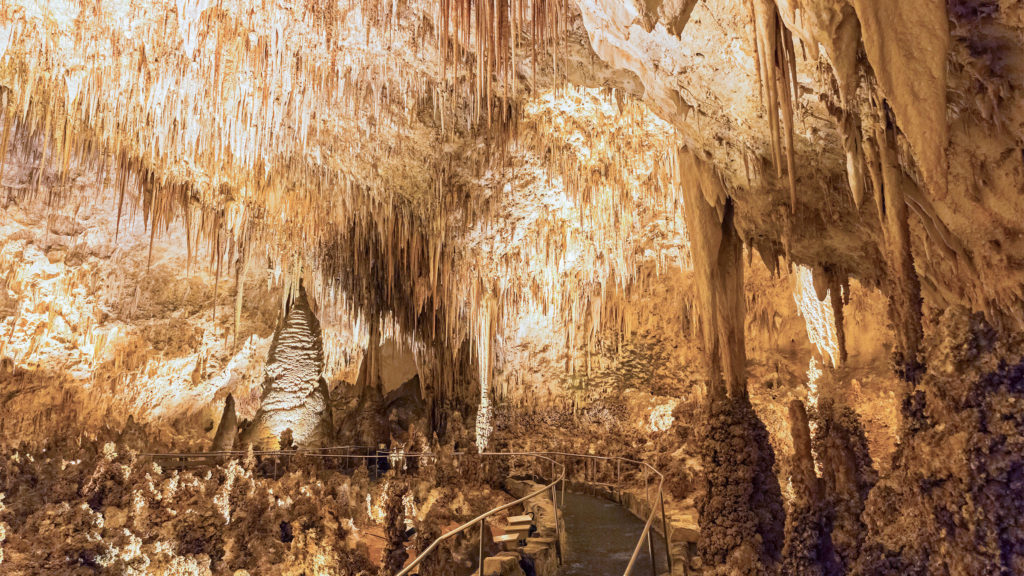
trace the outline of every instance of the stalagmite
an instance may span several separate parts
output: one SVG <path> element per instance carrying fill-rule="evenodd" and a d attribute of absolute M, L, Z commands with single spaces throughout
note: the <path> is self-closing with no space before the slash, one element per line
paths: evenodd
<path fill-rule="evenodd" d="M 798 493 L 802 493 L 804 497 L 812 501 L 820 499 L 822 494 L 821 480 L 817 476 L 814 457 L 812 451 L 812 441 L 807 412 L 803 403 L 799 400 L 793 399 L 788 406 L 790 429 L 790 433 L 793 441 L 794 453 L 791 465 L 791 473 L 794 485 Z"/>
<path fill-rule="evenodd" d="M 223 413 L 215 434 L 210 450 L 212 452 L 220 452 L 233 450 L 237 432 L 238 423 L 235 408 L 235 402 L 233 397 L 230 393 L 226 398 Z"/>
<path fill-rule="evenodd" d="M 790 433 L 793 441 L 794 453 L 790 462 L 790 468 L 794 497 L 790 504 L 787 517 L 785 543 L 783 551 L 782 573 L 815 576 L 831 576 L 840 574 L 832 539 L 832 510 L 828 502 L 824 500 L 822 482 L 816 473 L 808 415 L 801 400 L 793 400 L 789 406 Z"/>
<path fill-rule="evenodd" d="M 333 430 L 326 384 L 322 378 L 323 356 L 320 325 L 307 300 L 305 288 L 300 285 L 299 289 L 274 337 L 264 370 L 265 376 L 261 407 L 252 422 L 240 436 L 241 444 L 276 445 L 278 436 L 290 429 L 292 437 L 299 446 L 319 445 L 331 442 Z"/>
<path fill-rule="evenodd" d="M 861 518 L 868 495 L 878 479 L 870 454 L 865 429 L 856 411 L 849 407 L 837 404 L 833 399 L 827 398 L 821 401 L 813 417 L 815 427 L 813 446 L 819 460 L 824 498 L 832 516 L 832 541 L 841 570 L 845 573 L 852 572 L 856 559 L 860 556 L 865 537 L 865 525 Z"/>

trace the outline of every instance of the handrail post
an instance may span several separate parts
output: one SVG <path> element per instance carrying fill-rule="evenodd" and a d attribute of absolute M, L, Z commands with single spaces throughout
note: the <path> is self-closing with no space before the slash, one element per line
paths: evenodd
<path fill-rule="evenodd" d="M 650 501 L 649 494 L 649 489 L 648 470 L 646 466 L 643 466 L 644 472 L 645 496 L 645 500 L 649 505 Z"/>
<path fill-rule="evenodd" d="M 616 460 L 616 487 L 618 487 L 620 483 L 621 463 L 621 458 L 617 457 Z"/>
<path fill-rule="evenodd" d="M 480 540 L 478 562 L 478 575 L 483 576 L 484 570 L 483 571 L 484 553 L 485 529 L 485 525 L 486 519 L 482 518 L 480 521 Z"/>
<path fill-rule="evenodd" d="M 566 460 L 563 455 L 562 462 L 562 467 L 561 490 L 561 504 L 564 508 L 565 489 L 566 481 L 565 473 L 566 475 Z"/>
<path fill-rule="evenodd" d="M 557 497 L 557 492 L 553 484 L 551 487 L 552 503 L 554 512 L 555 530 L 556 541 L 555 545 L 559 566 L 563 562 L 561 546 L 561 531 L 559 519 L 559 513 Z"/>
<path fill-rule="evenodd" d="M 651 576 L 657 576 L 656 561 L 654 553 L 653 544 L 653 536 L 651 532 L 650 525 L 647 529 L 647 534 L 648 550 L 651 562 Z"/>
<path fill-rule="evenodd" d="M 659 495 L 663 529 L 663 534 L 665 542 L 665 547 L 668 570 L 671 575 L 673 568 L 673 558 L 671 552 L 670 541 L 668 527 L 667 517 L 665 512 L 664 491 L 663 485 L 659 485 Z"/>

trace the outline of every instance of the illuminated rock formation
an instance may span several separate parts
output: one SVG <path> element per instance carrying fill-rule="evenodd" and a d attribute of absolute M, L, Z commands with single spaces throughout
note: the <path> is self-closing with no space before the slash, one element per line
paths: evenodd
<path fill-rule="evenodd" d="M 299 573 L 400 565 L 399 532 L 362 499 L 384 491 L 365 467 L 334 478 L 330 495 L 296 455 L 189 462 L 153 453 L 344 444 L 424 448 L 448 455 L 448 465 L 426 462 L 408 494 L 424 500 L 423 486 L 473 486 L 510 470 L 469 457 L 475 449 L 567 450 L 642 458 L 665 471 L 671 513 L 708 574 L 1023 574 L 1020 391 L 1024 305 L 1024 3 L 1012 0 L 460 0 L 255 2 L 242 0 L 6 0 L 0 4 L 0 460 L 0 572 L 38 572 Z M 435 496 L 433 536 L 488 502 L 449 493 Z M 635 472 L 569 463 L 571 472 L 602 484 L 634 482 Z M 387 533 L 393 558 L 358 540 Z"/>
<path fill-rule="evenodd" d="M 1014 573 L 1024 566 L 1024 549 L 1019 538 L 1023 509 L 1017 490 L 1022 483 L 1024 423 L 1017 405 L 1024 400 L 1024 362 L 1009 363 L 1001 358 L 1024 358 L 1021 335 L 1002 336 L 980 316 L 955 307 L 940 315 L 939 328 L 929 337 L 929 368 L 907 403 L 900 444 L 893 463 L 893 473 L 882 478 L 869 494 L 863 518 L 868 530 L 858 569 L 864 574 L 899 572 L 911 574 L 943 573 L 964 570 L 974 573 Z"/>
<path fill-rule="evenodd" d="M 333 438 L 333 422 L 326 383 L 322 377 L 323 355 L 319 322 L 310 308 L 304 288 L 300 287 L 275 334 L 264 370 L 266 375 L 260 409 L 238 439 L 241 444 L 273 445 L 285 431 L 290 430 L 290 435 L 299 446 L 330 445 Z"/>
<path fill-rule="evenodd" d="M 211 452 L 230 451 L 234 448 L 238 425 L 233 396 L 229 394 L 225 400 L 223 413 L 217 428 L 210 450 Z"/>
<path fill-rule="evenodd" d="M 788 506 L 785 531 L 785 542 L 782 554 L 782 574 L 828 575 L 843 574 L 837 561 L 832 536 L 833 513 L 830 504 L 825 498 L 823 482 L 816 473 L 808 415 L 802 402 L 795 400 L 789 406 L 790 427 L 794 448 L 790 464 L 791 483 L 794 495 Z"/>
<path fill-rule="evenodd" d="M 866 501 L 879 476 L 871 459 L 864 427 L 853 408 L 838 405 L 830 398 L 819 403 L 814 415 L 815 429 L 813 444 L 820 463 L 822 487 L 822 504 L 828 508 L 832 524 L 831 538 L 840 566 L 844 573 L 851 572 L 862 550 L 866 531 L 862 518 Z"/>
<path fill-rule="evenodd" d="M 735 227 L 733 206 L 716 175 L 692 152 L 682 151 L 679 163 L 686 218 L 691 244 L 708 366 L 707 419 L 700 443 L 700 456 L 704 468 L 703 493 L 698 504 L 701 528 L 700 553 L 706 565 L 717 566 L 726 565 L 745 574 L 765 574 L 775 570 L 782 548 L 784 514 L 778 480 L 773 471 L 775 457 L 764 426 L 751 406 L 747 388 L 742 246 Z"/>

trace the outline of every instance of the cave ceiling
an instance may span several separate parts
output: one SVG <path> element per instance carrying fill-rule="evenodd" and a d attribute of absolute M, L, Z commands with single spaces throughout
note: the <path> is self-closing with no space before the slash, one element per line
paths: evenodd
<path fill-rule="evenodd" d="M 481 348 L 534 310 L 554 311 L 565 327 L 615 322 L 614 294 L 635 289 L 671 265 L 687 270 L 689 257 L 680 186 L 698 186 L 720 213 L 729 198 L 740 237 L 771 267 L 796 261 L 831 276 L 885 287 L 892 239 L 886 230 L 883 185 L 902 188 L 910 215 L 910 242 L 926 307 L 962 303 L 1000 319 L 1019 318 L 1023 297 L 1024 109 L 1019 88 L 1024 7 L 1011 0 L 873 2 L 869 0 L 461 1 L 197 0 L 9 0 L 0 7 L 0 79 L 5 164 L 20 158 L 37 167 L 22 194 L 41 194 L 58 203 L 72 195 L 107 192 L 121 208 L 142 209 L 154 242 L 183 226 L 190 253 L 208 249 L 211 267 L 229 269 L 223 258 L 266 259 L 292 289 L 304 278 L 328 329 L 337 315 L 385 315 L 404 330 L 455 350 L 468 339 Z M 95 186 L 76 189 L 74 174 L 89 173 Z"/>

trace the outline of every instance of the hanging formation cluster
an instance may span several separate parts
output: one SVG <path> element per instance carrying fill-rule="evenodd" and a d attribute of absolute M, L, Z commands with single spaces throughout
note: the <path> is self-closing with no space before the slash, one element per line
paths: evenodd
<path fill-rule="evenodd" d="M 55 201 L 72 192 L 69 173 L 98 173 L 101 188 L 114 190 L 119 217 L 142 210 L 152 246 L 172 225 L 183 224 L 190 269 L 203 262 L 219 278 L 267 264 L 287 303 L 303 279 L 330 333 L 334 324 L 392 322 L 412 339 L 442 344 L 445 363 L 456 362 L 467 339 L 478 356 L 481 380 L 493 383 L 493 346 L 513 320 L 532 309 L 560 317 L 571 364 L 603 325 L 631 330 L 631 320 L 614 294 L 641 288 L 650 276 L 638 273 L 654 239 L 656 269 L 685 260 L 677 198 L 666 192 L 664 162 L 673 136 L 670 128 L 640 105 L 601 91 L 554 91 L 565 72 L 562 38 L 567 34 L 571 3 L 553 0 L 469 0 L 413 3 L 399 10 L 390 2 L 367 0 L 342 7 L 332 2 L 306 2 L 293 8 L 271 3 L 254 10 L 247 2 L 207 0 L 43 3 L 15 0 L 0 8 L 0 101 L 4 122 L 1 158 L 11 149 L 37 163 L 34 185 Z M 498 197 L 514 199 L 523 187 L 557 194 L 564 211 L 541 210 L 511 251 L 497 257 L 491 248 L 510 239 L 490 232 Z M 358 348 L 332 337 L 327 348 L 329 368 Z M 542 92 L 540 103 L 521 123 L 524 91 Z M 236 281 L 233 323 L 237 335 L 245 293 Z M 581 158 L 573 151 L 580 139 L 594 139 L 594 149 Z"/>

